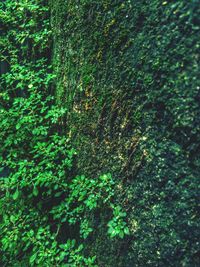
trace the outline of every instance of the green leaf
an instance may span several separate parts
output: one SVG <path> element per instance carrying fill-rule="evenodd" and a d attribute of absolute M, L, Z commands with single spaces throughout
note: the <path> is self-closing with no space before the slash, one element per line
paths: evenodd
<path fill-rule="evenodd" d="M 34 187 L 33 191 L 33 195 L 36 196 L 37 196 L 39 192 L 37 188 L 38 187 Z"/>
<path fill-rule="evenodd" d="M 19 196 L 19 193 L 18 188 L 13 195 L 13 200 L 17 200 Z"/>
<path fill-rule="evenodd" d="M 124 237 L 124 232 L 122 231 L 119 232 L 119 237 L 122 238 Z"/>
<path fill-rule="evenodd" d="M 55 195 L 55 197 L 58 197 L 62 195 L 62 192 L 57 192 Z"/>
<path fill-rule="evenodd" d="M 18 123 L 16 126 L 17 131 L 19 128 L 20 130 L 21 124 Z"/>
<path fill-rule="evenodd" d="M 128 235 L 130 234 L 129 228 L 127 226 L 124 230 L 124 233 Z"/>
<path fill-rule="evenodd" d="M 13 224 L 15 222 L 15 218 L 12 214 L 10 217 L 10 220 Z"/>
<path fill-rule="evenodd" d="M 35 260 L 37 256 L 37 253 L 36 253 L 32 255 L 29 260 L 30 264 L 32 264 Z"/>

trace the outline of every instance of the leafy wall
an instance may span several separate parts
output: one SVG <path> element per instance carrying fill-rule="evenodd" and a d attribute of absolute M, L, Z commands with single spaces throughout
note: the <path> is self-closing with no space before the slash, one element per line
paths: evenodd
<path fill-rule="evenodd" d="M 69 112 L 69 107 L 65 108 L 60 106 L 55 102 L 54 93 L 54 80 L 55 76 L 52 72 L 51 60 L 52 34 L 50 27 L 49 7 L 46 0 L 6 0 L 0 3 L 0 89 L 0 216 L 0 266 L 22 267 L 27 266 L 56 267 L 97 267 L 95 254 L 88 251 L 87 241 L 95 237 L 94 230 L 98 218 L 106 211 L 107 217 L 100 230 L 105 232 L 107 237 L 118 239 L 122 239 L 130 233 L 126 220 L 126 214 L 119 203 L 115 201 L 118 184 L 109 172 L 90 178 L 77 172 L 75 161 L 76 152 L 70 138 L 70 127 L 66 127 L 66 118 Z"/>
<path fill-rule="evenodd" d="M 100 230 L 96 237 L 87 241 L 89 251 L 97 256 L 98 266 L 119 266 L 123 267 L 138 266 L 200 266 L 199 226 L 197 198 L 199 189 L 200 160 L 199 156 L 200 128 L 200 108 L 199 66 L 200 0 L 157 1 L 133 0 L 59 0 L 51 2 L 51 14 L 54 39 L 54 68 L 57 76 L 56 101 L 69 110 L 66 119 L 75 148 L 78 152 L 77 167 L 79 171 L 92 177 L 97 174 L 109 172 L 119 181 L 117 202 L 123 205 L 128 214 L 128 221 L 131 232 L 130 236 L 121 241 L 107 238 L 104 232 Z M 100 216 L 97 225 L 98 230 L 104 223 L 106 215 Z"/>

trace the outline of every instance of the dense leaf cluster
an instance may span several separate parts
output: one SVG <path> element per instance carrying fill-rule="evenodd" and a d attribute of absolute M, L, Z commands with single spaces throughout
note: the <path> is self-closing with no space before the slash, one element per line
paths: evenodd
<path fill-rule="evenodd" d="M 57 83 L 56 96 L 70 108 L 70 120 L 73 143 L 79 152 L 78 167 L 90 175 L 97 171 L 104 172 L 111 171 L 120 181 L 118 200 L 127 209 L 131 234 L 127 241 L 118 242 L 110 241 L 105 237 L 104 231 L 100 231 L 88 246 L 93 248 L 100 266 L 119 266 L 123 267 L 138 266 L 159 266 L 194 267 L 200 265 L 199 226 L 200 228 L 198 199 L 199 191 L 200 155 L 199 151 L 200 133 L 200 105 L 199 66 L 200 45 L 199 41 L 200 29 L 200 0 L 179 0 L 175 1 L 145 0 L 85 0 L 81 1 L 71 0 L 52 1 L 52 20 L 55 39 L 54 54 L 54 62 L 57 72 Z M 99 222 L 100 227 L 106 218 L 106 214 Z"/>
<path fill-rule="evenodd" d="M 49 25 L 48 9 L 44 1 L 27 1 L 21 0 L 17 1 L 7 0 L 0 4 L 1 9 L 0 16 L 2 34 L 0 38 L 1 46 L 0 65 L 1 63 L 0 94 L 0 194 L 0 266 L 67 266 L 71 267 L 96 266 L 95 255 L 88 255 L 84 243 L 94 231 L 96 219 L 101 213 L 102 207 L 109 212 L 108 225 L 104 227 L 104 231 L 108 232 L 108 236 L 122 238 L 130 233 L 125 221 L 126 213 L 114 202 L 115 192 L 115 183 L 110 173 L 97 176 L 91 179 L 83 175 L 77 175 L 74 159 L 76 153 L 71 144 L 69 131 L 70 126 L 65 124 L 69 108 L 59 106 L 55 103 L 52 93 L 54 76 L 48 55 L 51 50 L 51 33 Z"/>

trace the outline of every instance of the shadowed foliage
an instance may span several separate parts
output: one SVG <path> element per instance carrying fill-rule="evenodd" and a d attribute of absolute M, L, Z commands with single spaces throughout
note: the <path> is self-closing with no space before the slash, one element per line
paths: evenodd
<path fill-rule="evenodd" d="M 200 109 L 199 64 L 200 4 L 199 0 L 158 1 L 134 0 L 72 1 L 58 0 L 51 3 L 54 38 L 54 66 L 57 76 L 56 87 L 56 96 L 59 104 L 70 109 L 67 119 L 74 145 L 78 151 L 77 163 L 78 169 L 89 175 L 110 171 L 120 183 L 117 201 L 122 204 L 127 213 L 131 235 L 121 242 L 108 239 L 103 230 L 97 233 L 95 238 L 88 243 L 88 249 L 97 256 L 98 266 L 119 266 L 123 267 L 138 266 L 196 266 L 200 265 L 199 254 L 199 207 L 197 201 L 199 186 L 199 173 L 200 169 L 199 146 L 200 137 L 199 128 Z M 98 229 L 104 224 L 106 214 L 100 218 Z"/>

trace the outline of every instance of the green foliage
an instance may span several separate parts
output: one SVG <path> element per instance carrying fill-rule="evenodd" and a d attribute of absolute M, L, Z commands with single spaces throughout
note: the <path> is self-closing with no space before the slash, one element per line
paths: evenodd
<path fill-rule="evenodd" d="M 2 75 L 0 81 L 0 126 L 1 130 L 0 137 L 0 192 L 1 196 L 0 205 L 0 266 L 59 266 L 80 267 L 87 266 L 96 267 L 96 257 L 86 252 L 85 245 L 86 240 L 90 238 L 95 228 L 94 222 L 91 218 L 95 213 L 101 213 L 102 209 L 109 211 L 115 208 L 115 183 L 110 173 L 91 179 L 83 175 L 77 175 L 74 160 L 77 151 L 71 146 L 70 133 L 70 125 L 66 125 L 66 119 L 69 109 L 61 107 L 55 103 L 51 90 L 55 76 L 52 71 L 50 60 L 46 55 L 51 46 L 48 16 L 48 10 L 43 1 L 14 1 L 8 0 L 0 4 L 2 8 L 0 18 L 5 35 L 1 36 L 1 41 L 3 45 L 1 49 L 1 59 L 9 61 L 9 68 Z M 114 212 L 107 220 L 117 221 L 117 226 L 122 231 L 127 228 L 124 216 Z M 122 237 L 121 231 L 111 236 Z M 123 232 L 128 234 L 127 229 Z"/>
<path fill-rule="evenodd" d="M 67 105 L 70 111 L 68 117 L 71 127 L 72 142 L 78 153 L 78 168 L 90 177 L 94 177 L 96 170 L 100 173 L 111 172 L 114 178 L 121 179 L 116 201 L 127 212 L 130 236 L 115 243 L 114 239 L 108 241 L 103 230 L 95 234 L 95 238 L 88 245 L 88 251 L 92 248 L 100 266 L 136 267 L 158 267 L 162 266 L 191 267 L 200 266 L 199 195 L 200 151 L 200 106 L 199 65 L 200 45 L 199 41 L 200 31 L 200 0 L 169 0 L 165 1 L 155 0 L 95 0 L 59 0 L 52 2 L 52 22 L 54 34 L 54 65 L 56 66 L 57 80 L 56 96 L 63 106 Z M 108 223 L 106 215 L 98 221 L 99 228 Z M 120 218 L 110 221 L 109 229 L 112 233 L 112 225 L 117 226 Z"/>
<path fill-rule="evenodd" d="M 125 223 L 124 218 L 126 217 L 126 213 L 121 210 L 123 209 L 119 206 L 115 207 L 114 205 L 113 208 L 113 218 L 108 224 L 109 228 L 108 231 L 110 233 L 111 237 L 118 236 L 118 235 L 122 238 L 123 238 L 125 234 L 129 234 L 129 230 Z"/>

